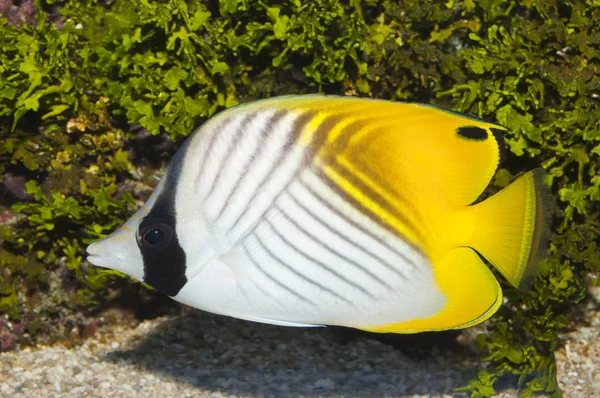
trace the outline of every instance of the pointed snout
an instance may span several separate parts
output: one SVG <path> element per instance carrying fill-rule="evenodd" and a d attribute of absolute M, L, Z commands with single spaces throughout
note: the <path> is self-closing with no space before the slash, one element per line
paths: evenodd
<path fill-rule="evenodd" d="M 86 250 L 88 254 L 87 258 L 90 263 L 96 266 L 107 268 L 119 271 L 129 275 L 140 281 L 143 280 L 143 260 L 137 244 L 135 230 L 126 225 L 102 239 L 89 245 Z"/>

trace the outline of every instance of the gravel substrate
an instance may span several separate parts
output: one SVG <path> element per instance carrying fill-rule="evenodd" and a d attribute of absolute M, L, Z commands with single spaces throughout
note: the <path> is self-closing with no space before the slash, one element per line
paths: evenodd
<path fill-rule="evenodd" d="M 0 355 L 0 396 L 5 397 L 281 397 L 289 396 L 414 397 L 461 397 L 467 395 L 452 393 L 453 388 L 460 386 L 477 371 L 478 357 L 469 349 L 473 331 L 461 335 L 462 348 L 431 350 L 415 359 L 393 345 L 416 344 L 415 338 L 402 336 L 399 340 L 389 340 L 389 336 L 376 339 L 368 335 L 329 328 L 299 329 L 263 325 L 217 316 L 197 311 L 177 318 L 165 317 L 144 322 L 133 328 L 118 326 L 103 329 L 81 346 L 69 348 L 59 345 L 6 353 Z M 600 397 L 600 318 L 595 308 L 587 326 L 569 335 L 564 348 L 557 353 L 559 381 L 566 397 Z M 496 397 L 518 397 L 517 391 L 507 388 Z"/>

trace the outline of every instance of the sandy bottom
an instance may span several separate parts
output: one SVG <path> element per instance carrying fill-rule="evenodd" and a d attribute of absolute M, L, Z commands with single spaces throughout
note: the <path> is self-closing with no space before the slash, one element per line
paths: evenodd
<path fill-rule="evenodd" d="M 296 329 L 257 324 L 213 315 L 197 311 L 178 317 L 165 317 L 143 322 L 136 327 L 115 326 L 103 328 L 81 346 L 70 348 L 58 345 L 5 353 L 0 355 L 0 397 L 285 397 L 289 396 L 332 397 L 460 397 L 468 395 L 452 392 L 477 372 L 478 356 L 469 349 L 472 342 L 474 331 L 464 332 L 452 348 L 444 340 L 456 341 L 454 334 L 431 334 L 425 339 L 412 336 L 375 336 L 336 328 Z M 589 324 L 566 336 L 565 346 L 557 352 L 558 378 L 565 397 L 600 397 L 600 316 L 597 308 L 592 308 Z M 496 397 L 518 397 L 518 391 L 506 386 Z M 425 351 L 418 344 L 430 346 Z"/>

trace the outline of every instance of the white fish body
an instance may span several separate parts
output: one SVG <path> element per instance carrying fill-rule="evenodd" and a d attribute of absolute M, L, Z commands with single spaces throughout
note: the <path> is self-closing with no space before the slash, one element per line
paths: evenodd
<path fill-rule="evenodd" d="M 184 304 L 210 312 L 260 322 L 290 326 L 338 325 L 377 331 L 410 332 L 458 327 L 480 322 L 496 310 L 502 297 L 496 280 L 474 252 L 460 254 L 473 284 L 484 283 L 488 293 L 460 320 L 461 305 L 473 303 L 471 295 L 445 287 L 435 263 L 443 261 L 442 250 L 429 249 L 443 240 L 436 222 L 447 211 L 426 207 L 429 199 L 417 184 L 424 179 L 419 168 L 406 175 L 403 187 L 421 199 L 415 203 L 390 191 L 388 177 L 379 177 L 360 159 L 367 156 L 370 143 L 384 136 L 377 133 L 389 116 L 388 102 L 307 96 L 261 101 L 231 109 L 212 118 L 197 130 L 176 154 L 151 198 L 121 229 L 88 248 L 90 263 L 122 271 L 159 289 Z M 443 113 L 453 124 L 465 119 L 433 108 L 409 104 L 404 116 L 414 124 Z M 403 161 L 384 147 L 381 158 L 390 162 Z M 485 151 L 498 152 L 497 145 L 488 140 Z M 500 155 L 493 155 L 489 163 L 494 172 Z M 388 326 L 409 322 L 407 327 Z M 379 104 L 383 105 L 381 116 L 377 114 Z M 433 205 L 441 200 L 433 196 Z"/>
<path fill-rule="evenodd" d="M 445 299 L 435 286 L 431 269 L 424 257 L 398 238 L 383 230 L 366 217 L 358 213 L 320 179 L 307 161 L 310 147 L 294 145 L 295 125 L 302 115 L 291 113 L 281 117 L 275 109 L 267 109 L 249 122 L 245 112 L 227 121 L 214 120 L 192 138 L 181 170 L 194 170 L 200 173 L 182 173 L 176 192 L 176 207 L 182 221 L 176 227 L 182 247 L 193 247 L 206 240 L 207 246 L 188 259 L 188 282 L 173 299 L 210 312 L 269 323 L 311 326 L 323 324 L 352 325 L 364 323 L 370 313 L 374 323 L 389 323 L 435 313 L 443 307 Z M 202 222 L 189 222 L 192 217 L 201 217 Z"/>

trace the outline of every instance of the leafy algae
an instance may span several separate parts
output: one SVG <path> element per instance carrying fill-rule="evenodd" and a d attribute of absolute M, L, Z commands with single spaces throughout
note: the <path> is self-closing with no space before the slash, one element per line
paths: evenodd
<path fill-rule="evenodd" d="M 478 343 L 486 352 L 479 375 L 462 389 L 477 397 L 493 395 L 495 384 L 505 375 L 517 375 L 522 397 L 540 391 L 559 397 L 553 353 L 559 343 L 557 333 L 571 322 L 574 304 L 585 298 L 587 280 L 600 272 L 599 238 L 600 164 L 600 31 L 600 4 L 596 1 L 478 0 L 447 1 L 331 0 L 250 1 L 246 0 L 149 0 L 73 1 L 37 1 L 37 23 L 13 25 L 0 16 L 0 173 L 7 187 L 9 175 L 24 176 L 27 181 L 20 195 L 3 194 L 0 230 L 0 311 L 35 343 L 47 337 L 66 338 L 51 325 L 66 311 L 92 311 L 108 287 L 114 286 L 116 272 L 84 267 L 84 246 L 120 226 L 145 193 L 135 184 L 151 180 L 152 170 L 132 163 L 135 159 L 126 151 L 140 126 L 153 134 L 167 135 L 177 142 L 218 110 L 251 100 L 283 94 L 317 92 L 358 95 L 438 104 L 506 125 L 509 158 L 495 180 L 494 190 L 507 184 L 511 176 L 541 163 L 549 172 L 557 207 L 548 259 L 530 293 L 523 294 L 503 283 L 507 302 L 487 325 L 490 332 L 479 336 Z"/>

